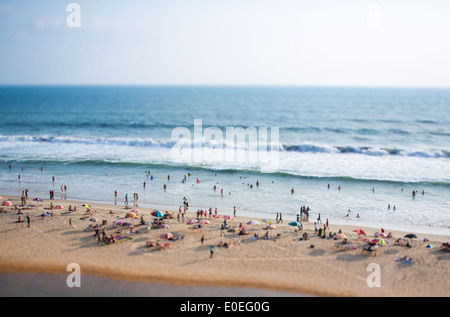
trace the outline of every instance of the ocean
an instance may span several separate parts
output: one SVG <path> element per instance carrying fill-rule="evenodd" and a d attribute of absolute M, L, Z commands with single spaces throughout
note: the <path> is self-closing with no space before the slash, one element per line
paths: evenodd
<path fill-rule="evenodd" d="M 332 87 L 144 86 L 2 86 L 0 92 L 0 195 L 19 195 L 27 188 L 31 197 L 49 198 L 49 191 L 54 190 L 57 198 L 65 198 L 90 203 L 116 203 L 123 206 L 126 194 L 132 206 L 133 193 L 139 194 L 139 206 L 177 211 L 186 196 L 191 210 L 217 208 L 220 214 L 232 214 L 235 206 L 238 216 L 275 219 L 276 213 L 282 213 L 285 220 L 295 219 L 302 205 L 310 208 L 309 221 L 315 221 L 319 214 L 323 222 L 389 228 L 450 235 L 450 89 Z M 277 165 L 263 168 L 261 162 L 250 159 L 252 155 L 265 149 L 251 137 L 233 138 L 235 153 L 244 153 L 244 159 L 223 160 L 223 146 L 231 146 L 226 132 L 231 128 L 257 132 L 257 142 L 264 139 L 264 128 L 270 142 L 277 141 L 270 151 Z M 174 148 L 202 150 L 200 159 L 188 154 L 181 159 Z M 189 138 L 174 137 L 178 131 L 190 132 Z M 61 195 L 61 185 L 67 185 L 67 194 Z M 208 139 L 207 131 L 217 133 Z"/>

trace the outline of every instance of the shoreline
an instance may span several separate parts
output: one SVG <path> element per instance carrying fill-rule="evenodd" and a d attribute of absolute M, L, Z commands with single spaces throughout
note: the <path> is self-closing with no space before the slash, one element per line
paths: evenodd
<path fill-rule="evenodd" d="M 364 229 L 370 238 L 379 230 L 351 225 L 330 224 L 330 232 L 337 232 L 340 228 L 348 237 L 350 243 L 358 247 L 357 251 L 340 251 L 336 249 L 337 240 L 320 238 L 314 235 L 314 224 L 309 222 L 304 222 L 304 230 L 300 233 L 286 221 L 282 224 L 275 224 L 278 228 L 271 231 L 272 241 L 251 240 L 251 235 L 240 235 L 228 232 L 221 236 L 220 229 L 223 219 L 207 218 L 211 223 L 200 229 L 192 229 L 191 225 L 177 221 L 176 217 L 167 221 L 170 230 L 153 229 L 148 232 L 131 234 L 132 240 L 105 247 L 97 246 L 91 232 L 82 229 L 92 223 L 85 219 L 81 220 L 86 211 L 79 201 L 63 200 L 53 200 L 53 205 L 62 204 L 65 208 L 61 211 L 55 210 L 55 216 L 42 220 L 40 216 L 49 202 L 40 203 L 38 208 L 23 211 L 23 216 L 29 213 L 32 219 L 29 229 L 26 223 L 16 224 L 12 222 L 19 216 L 12 211 L 0 214 L 2 243 L 0 259 L 0 272 L 11 274 L 18 273 L 62 274 L 68 275 L 66 268 L 68 263 L 79 263 L 83 273 L 122 281 L 159 283 L 182 286 L 219 286 L 247 288 L 290 293 L 297 295 L 328 296 L 417 296 L 416 292 L 398 285 L 392 281 L 380 289 L 367 287 L 365 279 L 369 273 L 365 270 L 368 264 L 378 261 L 384 273 L 393 278 L 397 277 L 413 286 L 421 284 L 422 288 L 431 292 L 435 296 L 450 296 L 450 287 L 441 280 L 448 272 L 448 253 L 439 250 L 440 242 L 448 242 L 448 236 L 428 234 L 428 239 L 437 246 L 435 250 L 428 250 L 422 247 L 419 241 L 424 236 L 418 235 L 417 241 L 413 241 L 413 248 L 407 250 L 403 247 L 394 246 L 394 239 L 389 239 L 391 245 L 378 248 L 381 254 L 375 257 L 361 254 L 363 243 L 353 230 L 357 228 Z M 115 219 L 121 219 L 130 211 L 119 205 L 93 204 L 96 217 L 107 220 L 109 233 L 118 228 L 110 226 Z M 157 251 L 145 247 L 146 240 L 156 239 L 166 231 L 176 232 L 184 236 L 183 240 L 171 243 L 169 250 Z M 238 217 L 228 222 L 235 228 L 241 221 L 251 234 L 265 232 L 262 225 L 253 227 L 245 223 L 253 218 Z M 408 268 L 394 262 L 393 257 L 412 254 L 415 263 Z M 217 247 L 213 259 L 209 257 L 209 245 L 216 245 L 223 240 L 235 246 L 228 248 Z M 151 208 L 139 208 L 147 221 L 153 219 L 150 215 Z M 69 204 L 78 208 L 76 213 L 64 214 Z M 311 241 L 299 241 L 302 232 L 308 232 Z M 402 237 L 408 232 L 392 231 L 394 237 Z M 186 221 L 197 217 L 191 210 L 187 215 Z M 433 277 L 425 271 L 430 270 L 430 265 L 435 265 Z M 11 196 L 13 203 L 20 203 L 20 197 Z M 68 218 L 73 218 L 74 228 L 69 228 Z M 204 245 L 200 243 L 201 234 L 206 237 Z M 417 273 L 425 275 L 417 278 Z M 110 215 L 109 210 L 116 212 Z M 386 233 L 391 231 L 385 227 Z"/>
<path fill-rule="evenodd" d="M 353 218 L 345 218 L 329 217 L 329 219 L 337 225 L 345 227 L 358 227 L 365 228 L 369 230 L 383 228 L 388 231 L 392 231 L 408 233 L 413 232 L 419 234 L 437 236 L 450 236 L 450 227 L 435 227 L 422 225 L 390 223 L 387 221 L 375 221 Z M 148 203 L 144 202 L 143 205 L 145 209 L 157 209 L 174 211 L 180 206 L 171 205 Z M 92 200 L 88 200 L 94 204 L 104 206 L 102 207 L 110 206 L 114 208 L 124 209 L 125 205 L 122 202 L 115 205 L 111 202 L 102 200 Z M 86 199 L 70 197 L 66 199 L 54 199 L 60 203 L 69 202 L 80 204 L 84 203 Z M 286 220 L 295 221 L 295 215 L 282 214 Z M 12 194 L 10 195 L 2 195 L 6 198 L 11 197 L 11 199 L 20 201 L 20 197 Z M 247 218 L 255 218 L 257 213 L 258 212 L 253 211 L 248 212 L 255 215 L 255 216 L 249 215 L 243 217 Z M 191 206 L 191 209 L 196 208 L 203 208 L 200 206 Z M 314 221 L 310 221 L 310 223 L 314 223 Z M 49 201 L 49 199 L 44 201 Z"/>

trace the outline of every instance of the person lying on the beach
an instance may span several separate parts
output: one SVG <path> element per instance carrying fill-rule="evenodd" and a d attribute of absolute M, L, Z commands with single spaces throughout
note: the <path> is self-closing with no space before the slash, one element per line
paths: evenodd
<path fill-rule="evenodd" d="M 218 247 L 228 247 L 226 248 L 230 247 L 231 244 L 230 244 L 226 242 L 220 241 L 220 244 L 219 242 Z"/>
<path fill-rule="evenodd" d="M 185 238 L 182 236 L 174 236 L 172 237 L 167 240 L 173 241 L 174 241 L 174 242 L 179 240 L 183 240 Z"/>
<path fill-rule="evenodd" d="M 170 243 L 159 244 L 157 241 L 156 246 L 156 248 L 161 251 L 162 250 L 164 250 L 170 247 Z"/>
<path fill-rule="evenodd" d="M 116 241 L 116 240 L 111 234 L 109 238 L 105 235 L 103 238 L 103 242 L 108 243 L 106 244 L 115 243 Z"/>
<path fill-rule="evenodd" d="M 243 229 L 239 231 L 239 235 L 248 235 L 249 234 L 245 229 L 244 227 Z"/>
<path fill-rule="evenodd" d="M 411 247 L 410 243 L 408 243 L 410 242 L 404 239 L 400 238 L 395 241 L 395 245 L 398 245 L 407 247 Z"/>
<path fill-rule="evenodd" d="M 148 247 L 152 247 L 156 246 L 156 241 L 154 240 L 150 240 L 146 242 L 146 246 Z"/>
<path fill-rule="evenodd" d="M 336 249 L 337 247 L 338 249 L 346 251 L 351 250 L 355 250 L 358 248 L 355 246 L 346 244 L 346 245 L 341 244 L 343 243 L 337 243 L 336 245 Z"/>
<path fill-rule="evenodd" d="M 252 238 L 252 239 L 256 239 L 260 238 L 260 235 L 256 233 L 255 232 Z"/>

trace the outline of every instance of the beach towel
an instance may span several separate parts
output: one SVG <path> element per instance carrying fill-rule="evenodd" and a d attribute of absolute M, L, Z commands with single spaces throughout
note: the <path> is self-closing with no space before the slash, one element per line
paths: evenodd
<path fill-rule="evenodd" d="M 105 243 L 100 246 L 106 246 L 111 245 L 122 242 L 130 240 L 132 240 L 132 237 L 124 236 L 117 236 L 115 237 L 114 237 L 116 241 L 114 242 L 116 243 Z"/>
<path fill-rule="evenodd" d="M 405 259 L 405 258 L 396 257 L 395 260 L 395 262 L 399 262 L 408 264 L 412 264 L 413 262 L 414 261 L 410 258 Z"/>

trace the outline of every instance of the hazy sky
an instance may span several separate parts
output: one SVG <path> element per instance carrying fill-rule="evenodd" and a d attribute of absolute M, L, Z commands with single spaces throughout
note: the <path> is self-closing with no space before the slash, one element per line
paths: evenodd
<path fill-rule="evenodd" d="M 66 21 L 70 13 L 65 10 L 70 0 L 15 1 L 1 0 L 0 5 L 0 84 L 148 84 L 275 85 L 429 86 L 450 87 L 450 1 L 446 0 L 328 0 L 182 0 L 134 1 L 96 0 L 74 1 L 80 5 L 81 28 L 69 28 Z"/>

